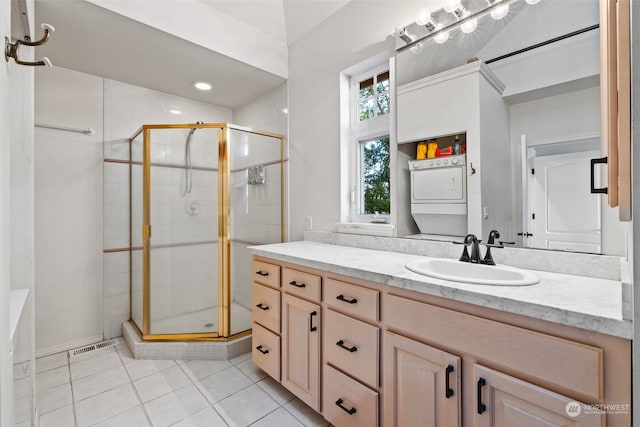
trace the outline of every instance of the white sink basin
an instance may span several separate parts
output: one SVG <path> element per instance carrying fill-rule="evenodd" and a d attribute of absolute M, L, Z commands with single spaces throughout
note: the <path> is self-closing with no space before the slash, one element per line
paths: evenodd
<path fill-rule="evenodd" d="M 406 268 L 416 273 L 431 277 L 452 281 L 484 285 L 517 286 L 533 285 L 539 282 L 539 278 L 528 272 L 512 267 L 500 265 L 492 266 L 439 258 L 425 258 L 412 261 L 405 265 Z"/>

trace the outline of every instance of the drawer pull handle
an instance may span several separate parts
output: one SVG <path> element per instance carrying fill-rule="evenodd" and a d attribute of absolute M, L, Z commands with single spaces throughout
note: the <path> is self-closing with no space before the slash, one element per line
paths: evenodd
<path fill-rule="evenodd" d="M 269 349 L 263 349 L 262 345 L 258 345 L 256 348 L 257 350 L 263 354 L 265 354 L 265 355 L 269 353 Z"/>
<path fill-rule="evenodd" d="M 445 394 L 446 398 L 450 398 L 454 395 L 454 391 L 450 386 L 450 374 L 454 372 L 454 366 L 449 364 L 446 368 L 445 375 L 446 375 L 445 382 Z"/>
<path fill-rule="evenodd" d="M 355 304 L 357 303 L 357 299 L 356 298 L 348 299 L 345 298 L 344 295 L 341 294 L 336 297 L 337 301 L 338 300 L 345 302 L 349 304 Z"/>
<path fill-rule="evenodd" d="M 486 380 L 483 378 L 479 378 L 477 384 L 477 413 L 480 414 L 484 413 L 486 410 L 486 405 L 482 403 L 482 389 L 486 384 Z"/>
<path fill-rule="evenodd" d="M 306 286 L 306 284 L 302 283 L 297 283 L 295 280 L 288 283 L 291 285 L 300 288 L 305 288 Z"/>
<path fill-rule="evenodd" d="M 261 270 L 257 271 L 256 274 L 257 274 L 264 277 L 269 276 L 269 273 L 267 272 L 265 272 Z"/>
<path fill-rule="evenodd" d="M 256 305 L 256 307 L 264 311 L 265 311 L 269 310 L 269 306 L 266 306 L 261 303 L 260 303 Z"/>
<path fill-rule="evenodd" d="M 348 408 L 343 405 L 344 401 L 340 398 L 334 403 L 344 411 L 350 415 L 352 415 L 356 413 L 357 412 L 355 407 Z"/>
<path fill-rule="evenodd" d="M 315 326 L 313 326 L 313 317 L 317 315 L 317 311 L 314 311 L 310 313 L 310 332 L 313 332 L 317 330 L 317 327 Z"/>
<path fill-rule="evenodd" d="M 344 341 L 342 340 L 338 340 L 340 341 L 336 342 L 336 345 L 352 353 L 357 351 L 357 347 L 355 346 L 349 347 L 345 346 Z"/>

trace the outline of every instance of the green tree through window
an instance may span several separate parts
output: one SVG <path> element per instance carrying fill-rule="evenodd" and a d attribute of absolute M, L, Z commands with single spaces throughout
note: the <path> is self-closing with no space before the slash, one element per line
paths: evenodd
<path fill-rule="evenodd" d="M 376 139 L 364 141 L 360 142 L 362 165 L 361 165 L 364 200 L 362 214 L 390 214 L 390 175 L 389 164 L 390 160 L 389 145 L 389 136 Z"/>

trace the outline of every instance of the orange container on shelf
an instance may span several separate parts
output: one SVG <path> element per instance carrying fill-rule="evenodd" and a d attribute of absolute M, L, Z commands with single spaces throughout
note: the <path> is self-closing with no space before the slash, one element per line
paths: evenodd
<path fill-rule="evenodd" d="M 427 152 L 427 145 L 425 141 L 418 143 L 417 148 L 416 159 L 418 160 L 422 160 L 426 158 Z"/>
<path fill-rule="evenodd" d="M 438 145 L 436 141 L 435 140 L 430 142 L 427 145 L 427 158 L 432 159 L 430 158 L 435 158 L 438 150 Z"/>

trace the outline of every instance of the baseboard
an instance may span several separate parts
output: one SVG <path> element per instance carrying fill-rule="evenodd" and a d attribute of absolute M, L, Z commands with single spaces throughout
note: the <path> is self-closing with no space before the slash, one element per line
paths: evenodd
<path fill-rule="evenodd" d="M 79 347 L 103 341 L 103 334 L 94 335 L 94 336 L 73 341 L 68 342 L 42 349 L 36 350 L 36 358 L 45 356 L 66 351 Z"/>

